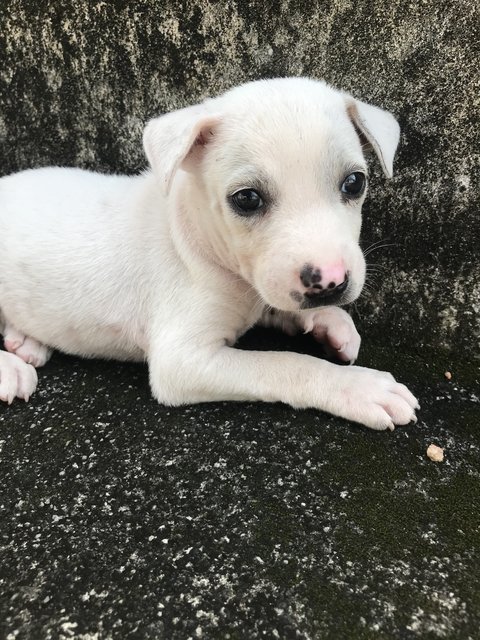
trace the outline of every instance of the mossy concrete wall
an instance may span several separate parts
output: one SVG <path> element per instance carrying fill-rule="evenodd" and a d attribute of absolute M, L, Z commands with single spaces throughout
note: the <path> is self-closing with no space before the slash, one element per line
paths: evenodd
<path fill-rule="evenodd" d="M 451 348 L 453 360 L 476 359 L 480 334 L 480 226 L 478 220 L 478 105 L 479 14 L 477 0 L 425 1 L 421 3 L 283 0 L 176 1 L 170 0 L 45 2 L 40 0 L 11 0 L 0 3 L 0 173 L 5 174 L 22 168 L 50 165 L 71 165 L 116 172 L 136 172 L 145 165 L 140 141 L 143 122 L 153 115 L 198 101 L 246 80 L 285 75 L 303 75 L 322 78 L 360 98 L 394 111 L 401 124 L 403 133 L 394 179 L 387 184 L 376 168 L 370 195 L 364 209 L 364 245 L 377 241 L 390 245 L 371 254 L 370 261 L 381 266 L 354 312 L 363 331 L 380 331 L 389 343 Z"/>

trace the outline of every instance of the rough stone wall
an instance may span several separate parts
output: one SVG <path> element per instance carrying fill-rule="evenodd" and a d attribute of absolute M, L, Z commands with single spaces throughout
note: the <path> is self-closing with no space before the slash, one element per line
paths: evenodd
<path fill-rule="evenodd" d="M 5 0 L 0 3 L 0 174 L 24 168 L 49 165 L 73 165 L 107 171 L 135 172 L 145 165 L 140 140 L 142 125 L 152 115 L 186 105 L 250 79 L 290 75 L 305 75 L 324 79 L 362 99 L 394 111 L 404 130 L 394 179 L 387 183 L 376 166 L 369 198 L 364 208 L 364 244 L 378 241 L 390 245 L 372 253 L 369 259 L 380 267 L 354 311 L 363 330 L 378 331 L 388 343 L 449 347 L 457 361 L 478 357 L 480 298 L 478 179 L 479 10 L 477 0 L 426 0 L 420 3 L 335 0 L 320 2 L 309 0 L 231 0 L 223 3 L 210 0 L 69 1 Z"/>

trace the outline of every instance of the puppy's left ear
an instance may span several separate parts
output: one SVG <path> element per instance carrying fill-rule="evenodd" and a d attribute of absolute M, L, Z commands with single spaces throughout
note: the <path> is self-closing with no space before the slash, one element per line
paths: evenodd
<path fill-rule="evenodd" d="M 165 196 L 169 193 L 173 179 L 180 166 L 188 170 L 193 170 L 200 162 L 206 147 L 213 140 L 215 127 L 220 122 L 220 115 L 211 113 L 203 104 L 175 111 L 149 121 L 144 131 L 143 138 L 143 143 L 146 155 L 155 174 L 160 180 Z"/>
<path fill-rule="evenodd" d="M 386 111 L 355 99 L 351 96 L 346 96 L 347 111 L 351 120 L 359 132 L 361 137 L 364 137 L 374 151 L 378 158 L 382 167 L 384 173 L 387 178 L 391 178 L 393 174 L 393 160 L 399 140 L 400 132 L 400 128 L 398 123 L 392 114 Z"/>

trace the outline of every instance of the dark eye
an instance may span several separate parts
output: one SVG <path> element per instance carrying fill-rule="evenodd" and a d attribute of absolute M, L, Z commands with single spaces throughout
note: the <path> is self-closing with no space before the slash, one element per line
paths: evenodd
<path fill-rule="evenodd" d="M 360 197 L 363 193 L 365 189 L 366 182 L 366 178 L 364 174 L 360 172 L 354 172 L 346 177 L 341 186 L 341 191 L 344 196 L 349 199 L 355 199 Z"/>
<path fill-rule="evenodd" d="M 234 207 L 240 215 L 244 215 L 246 216 L 254 214 L 264 206 L 264 201 L 259 193 L 252 189 L 242 189 L 230 196 L 230 200 Z"/>

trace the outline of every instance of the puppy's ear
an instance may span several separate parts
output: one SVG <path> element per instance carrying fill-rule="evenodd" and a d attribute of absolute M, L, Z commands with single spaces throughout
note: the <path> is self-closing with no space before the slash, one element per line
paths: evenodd
<path fill-rule="evenodd" d="M 386 178 L 391 178 L 393 174 L 393 161 L 396 149 L 398 145 L 400 133 L 400 128 L 398 123 L 392 114 L 379 108 L 357 100 L 350 96 L 346 96 L 347 111 L 349 116 L 360 135 L 373 149 L 379 160 Z"/>
<path fill-rule="evenodd" d="M 165 194 L 169 192 L 175 173 L 182 164 L 185 169 L 192 170 L 200 161 L 206 146 L 213 140 L 215 126 L 220 122 L 220 116 L 207 111 L 204 105 L 198 105 L 172 112 L 152 120 L 146 126 L 143 136 L 143 143 L 146 155 L 154 172 L 160 180 Z"/>

